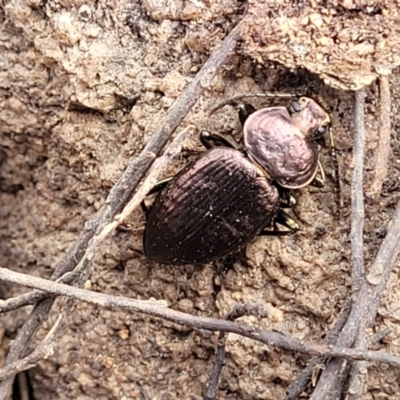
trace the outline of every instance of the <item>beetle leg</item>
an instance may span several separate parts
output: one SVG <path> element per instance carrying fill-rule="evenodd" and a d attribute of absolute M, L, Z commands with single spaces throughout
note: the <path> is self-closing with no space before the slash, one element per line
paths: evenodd
<path fill-rule="evenodd" d="M 243 126 L 245 122 L 250 115 L 256 111 L 256 109 L 251 105 L 247 103 L 239 102 L 238 102 L 236 106 L 237 107 L 239 119 L 242 126 Z"/>
<path fill-rule="evenodd" d="M 281 236 L 288 235 L 294 233 L 300 229 L 300 228 L 297 222 L 285 212 L 281 208 L 276 215 L 273 225 L 271 230 L 267 228 L 261 231 L 260 235 L 265 236 Z M 283 226 L 288 229 L 283 230 L 279 228 L 278 224 Z"/>
<path fill-rule="evenodd" d="M 318 171 L 320 174 L 320 176 L 315 176 L 315 177 L 311 183 L 312 186 L 321 188 L 325 186 L 325 171 L 320 161 L 318 161 Z"/>
<path fill-rule="evenodd" d="M 278 186 L 279 198 L 280 207 L 285 208 L 290 208 L 294 207 L 297 203 L 296 199 L 291 193 L 288 189 Z"/>
<path fill-rule="evenodd" d="M 236 149 L 234 145 L 226 139 L 223 137 L 219 135 L 210 133 L 210 132 L 203 130 L 200 134 L 200 140 L 206 149 L 210 149 L 218 146 L 222 146 L 230 148 Z"/>
<path fill-rule="evenodd" d="M 146 194 L 149 195 L 157 193 L 165 188 L 168 183 L 174 178 L 172 177 L 168 177 L 158 182 L 158 183 Z M 145 215 L 147 216 L 148 212 L 148 208 L 145 203 L 145 201 L 142 201 L 140 205 Z"/>

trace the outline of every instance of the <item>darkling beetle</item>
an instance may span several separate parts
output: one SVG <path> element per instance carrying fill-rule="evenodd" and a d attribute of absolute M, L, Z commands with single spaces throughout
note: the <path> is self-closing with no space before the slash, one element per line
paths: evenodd
<path fill-rule="evenodd" d="M 245 151 L 236 150 L 225 138 L 202 131 L 200 139 L 208 150 L 171 179 L 158 185 L 158 189 L 166 186 L 157 196 L 147 214 L 147 221 L 143 238 L 144 252 L 147 258 L 161 263 L 178 265 L 207 263 L 223 257 L 244 245 L 258 234 L 275 235 L 291 233 L 299 229 L 298 224 L 281 209 L 285 206 L 290 206 L 291 198 L 288 189 L 296 189 L 311 184 L 319 186 L 324 182 L 317 176 L 318 170 L 324 175 L 319 159 L 319 147 L 314 141 L 316 136 L 323 133 L 330 123 L 329 114 L 311 98 L 303 97 L 292 102 L 288 111 L 287 107 L 271 107 L 258 110 L 247 104 L 238 103 L 239 117 L 243 125 Z M 279 230 L 278 224 L 287 227 L 286 231 Z"/>

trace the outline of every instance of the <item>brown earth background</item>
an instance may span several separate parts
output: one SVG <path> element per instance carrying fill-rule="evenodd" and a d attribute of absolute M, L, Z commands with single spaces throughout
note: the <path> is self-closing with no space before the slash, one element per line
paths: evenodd
<path fill-rule="evenodd" d="M 138 154 L 156 126 L 223 38 L 242 17 L 244 4 L 230 0 L 191 1 L 187 0 L 99 1 L 3 1 L 0 10 L 0 103 L 0 265 L 24 273 L 47 278 L 81 231 L 85 222 L 103 205 L 108 193 L 131 158 Z M 250 267 L 239 261 L 229 270 L 219 274 L 213 265 L 177 267 L 153 264 L 143 257 L 141 241 L 145 220 L 140 209 L 132 214 L 128 224 L 102 245 L 90 283 L 93 290 L 136 298 L 165 300 L 169 307 L 202 316 L 223 317 L 238 301 L 263 303 L 270 311 L 269 318 L 243 317 L 245 323 L 318 342 L 330 330 L 351 292 L 350 235 L 350 191 L 353 91 L 399 64 L 398 2 L 309 2 L 262 1 L 249 3 L 248 22 L 243 31 L 243 41 L 182 124 L 240 137 L 240 126 L 235 111 L 226 107 L 209 119 L 206 112 L 215 104 L 241 93 L 275 91 L 313 93 L 322 97 L 331 110 L 340 168 L 341 193 L 336 195 L 329 149 L 322 149 L 328 184 L 322 189 L 308 187 L 295 193 L 298 204 L 292 211 L 301 225 L 301 231 L 290 237 L 256 238 L 246 249 Z M 78 303 L 52 355 L 30 372 L 36 399 L 112 400 L 117 399 L 202 399 L 212 366 L 217 336 L 136 314 L 127 314 Z M 272 348 L 232 334 L 228 336 L 226 365 L 222 374 L 218 399 L 284 399 L 285 388 L 305 367 L 308 357 Z M 390 76 L 392 97 L 392 146 L 388 175 L 381 195 L 375 203 L 367 199 L 364 235 L 364 255 L 367 268 L 374 259 L 399 198 L 400 143 L 399 138 L 400 84 L 397 70 Z M 368 334 L 390 327 L 392 331 L 380 348 L 400 355 L 400 295 L 397 263 L 381 303 L 376 325 Z M 380 364 L 369 363 L 368 386 L 363 399 L 400 399 L 399 370 Z M 372 180 L 378 131 L 378 90 L 373 82 L 367 92 L 365 112 L 367 135 L 364 185 L 366 192 Z M 2 360 L 9 340 L 13 338 L 30 311 L 26 308 L 1 316 Z M 185 151 L 164 174 L 168 177 L 187 163 L 193 153 L 203 150 L 195 133 L 185 144 Z M 4 299 L 24 292 L 22 287 L 0 284 L 0 294 Z M 45 327 L 49 328 L 57 316 L 57 302 Z M 251 103 L 260 106 L 272 103 L 258 100 Z M 37 334 L 37 341 L 47 333 L 44 328 Z"/>

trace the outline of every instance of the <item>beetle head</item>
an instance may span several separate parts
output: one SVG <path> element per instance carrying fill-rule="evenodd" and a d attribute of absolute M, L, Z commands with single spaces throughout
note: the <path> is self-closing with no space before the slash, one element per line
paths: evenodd
<path fill-rule="evenodd" d="M 292 113 L 292 118 L 293 122 L 304 135 L 308 137 L 317 134 L 318 136 L 324 134 L 331 122 L 330 117 L 326 110 L 322 107 L 313 99 L 306 97 L 302 97 L 293 101 L 290 106 L 290 110 Z"/>

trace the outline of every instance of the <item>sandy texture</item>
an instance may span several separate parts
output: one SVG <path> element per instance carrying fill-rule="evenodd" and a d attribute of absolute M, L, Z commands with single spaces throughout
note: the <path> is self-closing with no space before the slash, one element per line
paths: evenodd
<path fill-rule="evenodd" d="M 109 190 L 131 157 L 139 152 L 155 126 L 239 17 L 238 3 L 231 1 L 155 1 L 135 2 L 33 1 L 8 1 L 0 12 L 2 27 L 0 33 L 0 163 L 0 265 L 46 278 L 73 242 L 87 219 L 102 206 Z M 342 20 L 344 30 L 346 18 L 369 10 L 368 5 L 358 8 L 328 4 L 337 14 L 323 13 L 318 2 L 312 18 L 308 9 L 294 16 L 292 10 L 276 4 L 269 18 L 277 24 L 285 16 L 302 28 L 297 37 L 312 35 L 307 63 L 294 56 L 293 50 L 267 54 L 250 40 L 263 25 L 255 20 L 246 29 L 248 37 L 183 123 L 240 138 L 240 127 L 235 111 L 227 107 L 208 119 L 205 112 L 217 102 L 242 93 L 268 91 L 309 91 L 323 97 L 331 110 L 339 157 L 343 207 L 335 193 L 329 150 L 322 149 L 328 184 L 323 189 L 307 188 L 295 192 L 299 204 L 292 211 L 301 225 L 301 232 L 285 238 L 256 238 L 247 248 L 250 267 L 238 261 L 231 269 L 219 274 L 214 267 L 173 267 L 151 263 L 143 258 L 141 240 L 145 220 L 140 210 L 133 213 L 127 226 L 107 241 L 99 252 L 90 284 L 94 290 L 144 299 L 164 299 L 171 307 L 197 315 L 224 316 L 237 301 L 261 302 L 271 311 L 268 318 L 245 317 L 242 321 L 312 340 L 321 340 L 334 323 L 351 290 L 349 220 L 352 94 L 325 86 L 322 79 L 301 69 L 286 70 L 282 65 L 264 61 L 268 57 L 291 67 L 304 66 L 323 77 L 333 76 L 336 87 L 354 87 L 370 82 L 378 73 L 398 63 L 399 40 L 392 42 L 400 27 L 385 22 L 396 18 L 387 4 L 364 20 L 366 28 L 375 23 L 387 31 L 385 48 L 378 47 L 384 34 L 377 29 L 373 47 L 367 47 L 371 33 L 365 33 L 365 40 L 353 39 L 351 27 L 336 40 L 355 47 L 354 66 L 345 65 L 332 37 L 312 34 L 318 14 L 324 28 Z M 52 356 L 30 372 L 37 399 L 119 400 L 124 399 L 202 399 L 212 366 L 216 335 L 199 332 L 139 315 L 130 315 L 78 304 Z M 287 386 L 308 362 L 306 357 L 273 349 L 230 334 L 228 339 L 227 360 L 220 386 L 220 399 L 282 399 Z M 399 158 L 400 98 L 398 73 L 391 78 L 393 98 L 393 151 L 390 158 L 390 171 L 380 200 L 366 206 L 365 257 L 367 267 L 374 258 L 399 197 Z M 400 355 L 400 297 L 397 265 L 384 297 L 374 332 L 389 326 L 394 330 L 379 347 Z M 399 371 L 382 365 L 370 365 L 366 399 L 400 399 Z M 372 85 L 366 99 L 367 146 L 365 190 L 372 181 L 377 134 L 377 92 Z M 26 309 L 0 317 L 7 338 L 12 338 L 23 320 Z M 186 151 L 165 174 L 170 176 L 191 158 L 185 154 L 202 150 L 196 135 L 186 142 Z M 318 54 L 340 58 L 333 72 L 324 61 L 318 64 Z M 1 285 L 2 296 L 7 297 L 20 293 L 23 288 Z M 282 43 L 280 30 L 269 32 L 269 43 Z M 322 37 L 326 37 L 326 50 L 312 51 Z M 254 14 L 261 3 L 250 3 L 250 14 Z M 58 316 L 56 306 L 47 326 Z M 244 53 L 264 62 L 261 66 Z M 271 103 L 255 101 L 256 107 Z M 36 337 L 44 337 L 44 329 Z"/>

